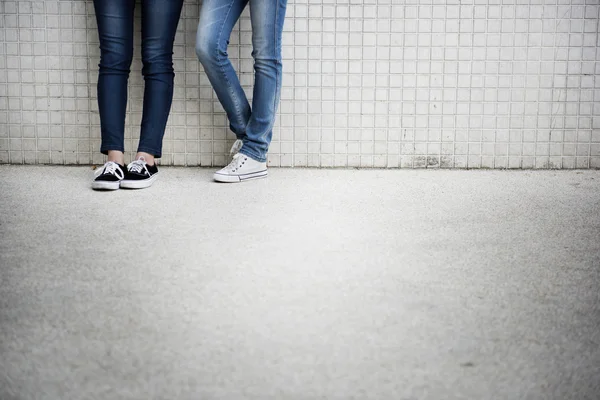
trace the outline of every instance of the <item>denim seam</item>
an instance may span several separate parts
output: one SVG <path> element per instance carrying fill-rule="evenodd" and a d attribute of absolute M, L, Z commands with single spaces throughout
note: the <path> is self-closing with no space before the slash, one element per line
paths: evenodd
<path fill-rule="evenodd" d="M 279 4 L 279 0 L 277 0 L 277 3 L 275 9 L 275 15 L 274 32 L 273 30 L 274 36 L 274 42 L 275 46 L 274 51 L 275 58 L 277 58 L 278 38 L 277 32 L 278 30 L 278 26 Z"/>
<path fill-rule="evenodd" d="M 276 74 L 275 88 L 276 92 L 273 101 L 273 115 L 271 125 L 269 130 L 272 130 L 276 116 L 275 115 L 277 96 L 278 86 L 279 74 L 277 66 L 278 60 L 278 30 L 279 8 L 279 0 L 277 0 L 277 3 L 275 11 L 274 36 L 274 44 L 275 42 L 274 54 L 276 61 L 276 66 L 275 70 Z"/>
<path fill-rule="evenodd" d="M 219 53 L 219 46 L 221 42 L 222 33 L 227 19 L 229 15 L 234 2 L 234 0 L 231 0 L 227 13 L 224 18 L 217 38 L 216 49 L 216 58 L 219 63 L 219 67 L 227 83 L 232 99 L 234 99 L 234 103 L 236 114 L 238 121 L 242 121 L 239 105 L 231 84 L 229 80 L 222 64 L 221 63 L 222 59 Z"/>
<path fill-rule="evenodd" d="M 277 93 L 279 89 L 279 71 L 277 67 L 275 69 L 276 74 L 275 87 L 276 92 L 273 100 L 272 113 L 272 119 L 269 125 L 269 127 L 263 135 L 265 135 L 273 129 L 276 117 L 277 100 Z M 274 50 L 274 54 L 275 63 L 279 65 L 280 61 L 278 55 L 278 30 L 279 8 L 279 0 L 275 10 L 274 36 L 274 43 L 275 45 Z"/>

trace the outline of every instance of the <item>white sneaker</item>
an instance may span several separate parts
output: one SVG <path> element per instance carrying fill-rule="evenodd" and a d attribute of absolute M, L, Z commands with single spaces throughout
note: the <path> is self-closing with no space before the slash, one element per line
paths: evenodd
<path fill-rule="evenodd" d="M 267 167 L 266 162 L 261 162 L 254 160 L 244 154 L 238 153 L 234 155 L 230 164 L 215 173 L 213 177 L 215 181 L 220 182 L 234 183 L 254 179 L 263 178 L 267 177 Z"/>

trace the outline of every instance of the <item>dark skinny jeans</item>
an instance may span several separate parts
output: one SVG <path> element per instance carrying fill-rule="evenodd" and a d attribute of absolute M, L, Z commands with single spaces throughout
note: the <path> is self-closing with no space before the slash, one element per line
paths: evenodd
<path fill-rule="evenodd" d="M 143 67 L 142 72 L 145 82 L 142 120 L 138 152 L 145 152 L 160 158 L 162 153 L 162 142 L 172 102 L 174 82 L 174 75 L 172 59 L 174 39 L 182 7 L 183 0 L 142 0 L 142 55 Z M 127 101 L 127 85 L 133 54 L 134 12 L 135 0 L 94 0 L 101 52 L 98 83 L 98 100 L 102 137 L 101 152 L 107 154 L 109 150 L 124 151 L 124 129 Z"/>

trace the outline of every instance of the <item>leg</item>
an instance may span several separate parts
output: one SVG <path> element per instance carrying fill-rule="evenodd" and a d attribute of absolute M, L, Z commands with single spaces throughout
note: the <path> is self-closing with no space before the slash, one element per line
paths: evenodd
<path fill-rule="evenodd" d="M 145 153 L 150 159 L 148 164 L 153 164 L 153 157 L 161 158 L 162 142 L 172 102 L 174 82 L 174 75 L 172 59 L 173 51 L 173 44 L 182 7 L 183 0 L 142 0 L 142 56 L 145 84 L 140 141 L 137 153 Z"/>
<path fill-rule="evenodd" d="M 231 32 L 246 5 L 249 0 L 204 0 L 201 9 L 196 41 L 196 53 L 223 107 L 226 111 L 230 124 L 231 129 L 240 140 L 245 136 L 246 126 L 250 118 L 251 111 L 250 106 L 234 69 L 228 57 L 227 48 Z"/>
<path fill-rule="evenodd" d="M 127 84 L 133 53 L 133 34 L 134 0 L 94 0 L 94 4 L 98 28 L 101 53 L 97 88 L 102 140 L 101 153 L 109 155 L 109 160 L 123 164 L 124 139 L 124 128 L 127 100 Z"/>
<path fill-rule="evenodd" d="M 253 34 L 252 38 L 255 75 L 255 79 L 253 95 L 252 113 L 246 131 L 246 136 L 240 153 L 261 162 L 266 161 L 266 154 L 272 138 L 272 130 L 280 97 L 282 73 L 281 52 L 281 40 L 287 0 L 250 0 L 250 6 Z"/>

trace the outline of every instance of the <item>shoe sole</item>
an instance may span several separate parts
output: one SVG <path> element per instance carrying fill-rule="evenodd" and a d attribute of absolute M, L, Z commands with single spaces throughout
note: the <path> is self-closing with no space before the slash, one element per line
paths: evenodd
<path fill-rule="evenodd" d="M 120 187 L 126 189 L 141 189 L 146 188 L 151 186 L 157 178 L 158 172 L 147 179 L 141 180 L 122 180 L 120 183 Z"/>
<path fill-rule="evenodd" d="M 265 178 L 269 175 L 267 170 L 262 170 L 264 171 L 260 171 L 252 173 L 240 175 L 228 175 L 216 173 L 214 174 L 213 179 L 218 182 L 227 183 L 236 183 L 245 181 L 250 180 Z"/>
<path fill-rule="evenodd" d="M 116 190 L 120 188 L 120 181 L 109 182 L 107 181 L 93 181 L 92 184 L 92 189 L 97 190 Z"/>

